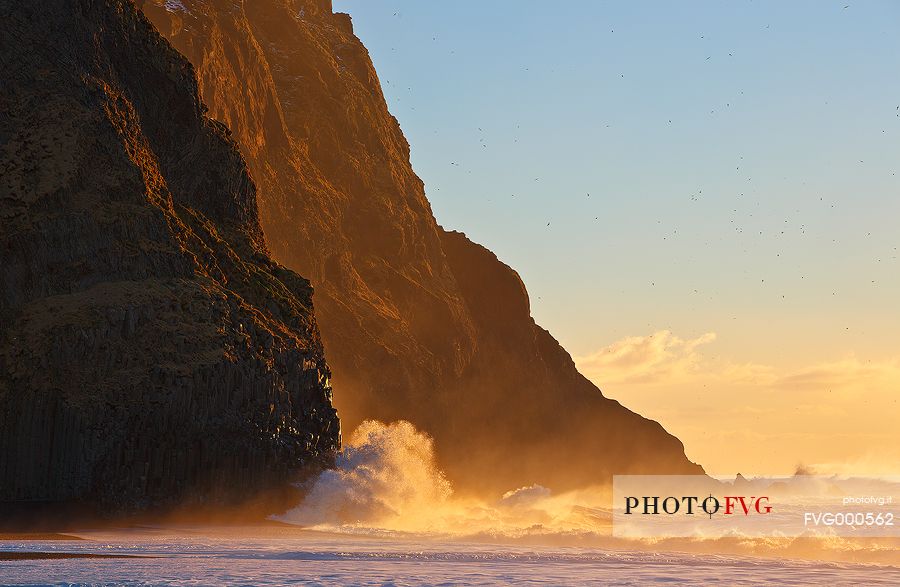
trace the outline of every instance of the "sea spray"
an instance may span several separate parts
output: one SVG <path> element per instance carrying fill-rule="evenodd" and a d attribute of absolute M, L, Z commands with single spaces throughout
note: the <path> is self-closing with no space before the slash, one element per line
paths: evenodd
<path fill-rule="evenodd" d="M 432 438 L 408 422 L 401 421 L 388 424 L 367 420 L 355 430 L 337 459 L 335 468 L 324 472 L 306 487 L 306 497 L 299 505 L 277 519 L 291 524 L 333 530 L 365 529 L 380 532 L 411 532 L 461 536 L 482 533 L 510 535 L 539 532 L 598 532 L 608 525 L 601 507 L 604 492 L 593 490 L 556 496 L 547 488 L 536 485 L 511 490 L 495 499 L 477 499 L 454 494 L 450 483 L 438 466 Z"/>
<path fill-rule="evenodd" d="M 693 538 L 670 538 L 625 539 L 612 537 L 611 487 L 597 487 L 557 494 L 538 484 L 513 489 L 501 495 L 477 499 L 456 494 L 438 465 L 432 438 L 407 422 L 384 423 L 367 420 L 353 432 L 336 462 L 336 468 L 324 472 L 307 486 L 304 500 L 277 520 L 313 529 L 383 538 L 402 536 L 412 539 L 463 539 L 479 542 L 598 547 L 647 551 L 661 548 L 702 553 L 777 556 L 814 559 L 894 561 L 897 550 L 897 539 L 873 539 L 860 541 L 838 536 L 817 538 L 776 536 L 757 538 L 738 536 L 705 539 Z"/>
<path fill-rule="evenodd" d="M 354 432 L 337 459 L 335 469 L 325 471 L 313 482 L 304 501 L 280 519 L 305 526 L 338 525 L 359 525 L 408 530 L 426 530 L 433 526 L 452 494 L 451 485 L 436 464 L 432 439 L 408 422 L 402 421 L 389 424 L 373 421 L 365 421 Z"/>

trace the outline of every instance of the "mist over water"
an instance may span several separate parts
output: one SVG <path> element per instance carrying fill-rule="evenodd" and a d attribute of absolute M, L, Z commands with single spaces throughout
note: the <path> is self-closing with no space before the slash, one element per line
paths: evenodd
<path fill-rule="evenodd" d="M 39 558 L 5 563 L 3 583 L 36 584 L 56 583 L 193 585 L 243 582 L 261 585 L 281 585 L 303 580 L 322 585 L 447 584 L 460 585 L 522 584 L 527 585 L 598 584 L 642 585 L 660 582 L 702 585 L 728 578 L 729 585 L 754 585 L 763 582 L 844 585 L 896 585 L 899 541 L 888 539 L 861 541 L 834 536 L 827 539 L 792 538 L 660 539 L 631 540 L 611 536 L 611 494 L 603 488 L 558 494 L 538 485 L 513 489 L 493 498 L 474 499 L 457 493 L 438 465 L 432 439 L 407 422 L 383 423 L 367 420 L 350 437 L 333 470 L 325 471 L 308 485 L 305 500 L 277 519 L 288 525 L 239 528 L 190 527 L 149 527 L 81 534 L 82 540 L 55 542 L 23 540 L 6 546 L 11 552 L 71 553 L 74 557 L 48 562 Z M 80 558 L 82 554 L 138 556 L 124 559 Z"/>
<path fill-rule="evenodd" d="M 897 564 L 898 540 L 893 538 L 856 539 L 837 536 L 750 536 L 624 538 L 612 536 L 612 488 L 602 486 L 557 494 L 542 485 L 514 488 L 494 498 L 477 498 L 455 493 L 451 483 L 438 465 L 433 440 L 408 422 L 385 423 L 367 420 L 352 433 L 336 461 L 336 468 L 325 471 L 305 486 L 306 496 L 301 503 L 275 520 L 309 529 L 381 537 L 402 537 L 429 540 L 466 540 L 523 543 L 553 546 L 580 546 L 645 551 L 678 551 L 711 554 L 727 554 Z"/>
<path fill-rule="evenodd" d="M 388 425 L 373 421 L 366 421 L 356 429 L 338 457 L 335 469 L 325 471 L 315 480 L 306 498 L 300 505 L 283 516 L 282 520 L 306 526 L 362 525 L 409 530 L 427 530 L 439 523 L 453 494 L 450 483 L 435 464 L 432 439 L 406 422 L 399 422 Z"/>
<path fill-rule="evenodd" d="M 519 537 L 525 534 L 549 532 L 593 532 L 608 527 L 611 517 L 608 507 L 600 506 L 610 495 L 601 488 L 558 495 L 539 485 L 511 489 L 493 501 L 457 495 L 438 465 L 432 439 L 408 422 L 402 421 L 389 424 L 367 420 L 354 431 L 337 460 L 335 469 L 325 471 L 309 486 L 303 503 L 276 519 L 284 522 L 319 529 L 354 531 L 402 532 L 423 533 L 444 536 L 465 536 L 485 534 Z"/>

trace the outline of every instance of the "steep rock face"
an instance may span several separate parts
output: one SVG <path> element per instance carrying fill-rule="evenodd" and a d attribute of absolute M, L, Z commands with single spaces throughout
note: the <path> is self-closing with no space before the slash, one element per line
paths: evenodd
<path fill-rule="evenodd" d="M 448 443 L 448 471 L 457 479 L 472 485 L 486 483 L 500 491 L 507 482 L 508 460 L 517 460 L 512 480 L 556 487 L 581 487 L 620 474 L 656 472 L 694 474 L 703 470 L 685 460 L 683 445 L 656 422 L 645 419 L 608 398 L 578 372 L 571 357 L 547 331 L 536 324 L 531 317 L 526 289 L 518 274 L 487 249 L 470 241 L 463 233 L 442 231 L 442 247 L 475 324 L 478 345 L 470 364 L 459 379 L 451 384 L 451 396 L 460 399 L 445 409 L 456 416 L 480 424 L 478 439 L 482 448 L 464 454 L 470 447 Z M 509 444 L 509 439 L 515 439 L 515 449 L 496 450 Z"/>
<path fill-rule="evenodd" d="M 236 2 L 225 0 L 190 0 L 178 4 L 149 0 L 142 7 L 163 34 L 194 64 L 209 114 L 231 128 L 260 187 L 261 221 L 275 258 L 311 279 L 315 285 L 318 323 L 332 326 L 322 330 L 337 383 L 344 392 L 338 400 L 342 419 L 357 423 L 365 417 L 414 419 L 407 405 L 429 402 L 444 382 L 458 376 L 471 357 L 475 344 L 473 327 L 441 250 L 440 236 L 421 182 L 409 166 L 409 146 L 385 104 L 367 52 L 353 34 L 347 15 L 333 15 L 328 0 Z"/>
<path fill-rule="evenodd" d="M 336 399 L 345 426 L 353 427 L 365 418 L 410 420 L 433 435 L 442 464 L 462 486 L 498 489 L 539 482 L 558 488 L 606 481 L 611 473 L 646 471 L 665 473 L 700 472 L 700 468 L 685 458 L 682 444 L 656 423 L 640 417 L 610 400 L 577 372 L 570 357 L 530 316 L 527 294 L 517 275 L 487 251 L 458 234 L 444 232 L 435 221 L 422 184 L 409 165 L 409 146 L 386 106 L 374 67 L 345 14 L 332 14 L 329 0 L 265 0 L 237 3 L 220 0 L 184 0 L 176 6 L 161 0 L 147 0 L 142 7 L 159 29 L 194 65 L 211 115 L 230 126 L 260 186 L 261 223 L 277 259 L 310 278 L 317 290 L 317 314 L 335 376 Z"/>
<path fill-rule="evenodd" d="M 327 463 L 339 444 L 339 424 L 330 400 L 329 374 L 312 309 L 310 283 L 271 260 L 259 224 L 254 183 L 226 128 L 205 116 L 192 66 L 167 43 L 129 0 L 52 0 L 36 3 L 0 0 L 0 333 L 0 502 L 41 501 L 82 501 L 127 510 L 186 502 L 216 503 L 245 497 L 252 491 Z"/>

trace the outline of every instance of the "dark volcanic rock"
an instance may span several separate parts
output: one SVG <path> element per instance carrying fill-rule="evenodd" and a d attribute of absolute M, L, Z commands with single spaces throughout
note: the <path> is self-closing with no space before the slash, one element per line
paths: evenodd
<path fill-rule="evenodd" d="M 276 259 L 308 276 L 317 289 L 317 315 L 335 376 L 336 399 L 345 426 L 353 427 L 366 418 L 409 420 L 434 435 L 440 460 L 453 479 L 471 487 L 504 489 L 539 482 L 556 488 L 608 481 L 611 472 L 695 473 L 702 470 L 686 459 L 682 444 L 659 426 L 609 400 L 577 371 L 567 352 L 530 318 L 527 294 L 516 273 L 462 235 L 444 232 L 435 221 L 422 184 L 409 164 L 409 147 L 385 103 L 376 73 L 346 14 L 332 14 L 329 0 L 266 0 L 238 3 L 222 0 L 183 0 L 178 4 L 147 0 L 143 8 L 164 35 L 196 66 L 201 91 L 213 117 L 229 124 L 260 186 L 261 222 Z"/>
<path fill-rule="evenodd" d="M 329 374 L 312 309 L 310 283 L 270 259 L 258 220 L 255 185 L 225 126 L 205 116 L 192 66 L 163 39 L 129 0 L 55 0 L 36 2 L 0 0 L 0 501 L 87 501 L 122 510 L 190 502 L 216 503 L 245 497 L 252 491 L 328 462 L 339 443 L 339 424 L 330 400 Z"/>

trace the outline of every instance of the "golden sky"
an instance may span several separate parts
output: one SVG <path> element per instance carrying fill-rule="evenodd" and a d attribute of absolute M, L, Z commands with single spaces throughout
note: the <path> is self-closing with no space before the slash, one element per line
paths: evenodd
<path fill-rule="evenodd" d="M 723 358 L 714 353 L 719 339 L 713 331 L 690 340 L 664 330 L 647 335 L 623 338 L 589 355 L 574 358 L 581 371 L 609 395 L 641 414 L 657 420 L 684 442 L 688 456 L 714 474 L 774 475 L 794 472 L 800 465 L 815 472 L 872 475 L 896 475 L 900 456 L 900 354 L 876 360 L 863 360 L 851 354 L 781 366 Z"/>

